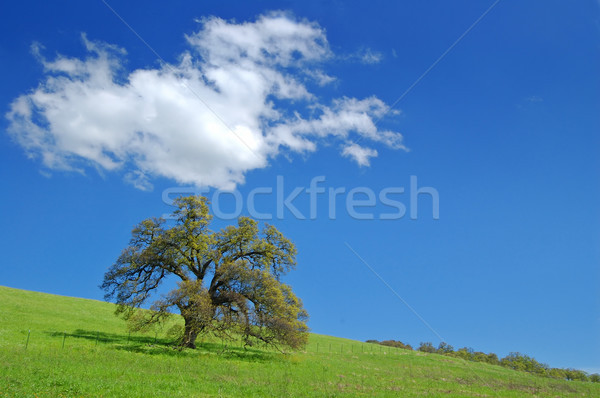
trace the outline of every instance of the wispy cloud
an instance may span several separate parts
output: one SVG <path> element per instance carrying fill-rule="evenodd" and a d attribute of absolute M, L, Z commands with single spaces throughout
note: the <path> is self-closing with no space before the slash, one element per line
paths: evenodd
<path fill-rule="evenodd" d="M 380 63 L 383 59 L 383 54 L 372 49 L 368 48 L 361 48 L 357 51 L 338 57 L 346 61 L 355 62 L 366 64 L 375 64 Z"/>
<path fill-rule="evenodd" d="M 536 95 L 532 95 L 530 96 L 521 98 L 517 103 L 516 106 L 519 109 L 525 110 L 528 109 L 533 109 L 537 108 L 540 104 L 544 102 L 543 98 Z"/>
<path fill-rule="evenodd" d="M 322 66 L 333 57 L 323 29 L 314 23 L 297 20 L 286 14 L 271 13 L 252 22 L 236 23 L 213 17 L 202 19 L 200 31 L 186 36 L 190 49 L 180 55 L 179 63 L 152 69 L 123 70 L 124 49 L 82 38 L 89 55 L 81 59 L 59 55 L 53 61 L 42 58 L 40 45 L 34 45 L 33 52 L 45 68 L 45 77 L 41 85 L 34 90 L 15 99 L 7 115 L 10 135 L 33 157 L 40 158 L 46 168 L 85 171 L 89 166 L 102 170 L 122 170 L 126 181 L 141 189 L 151 189 L 151 177 L 162 176 L 182 183 L 230 189 L 243 182 L 246 171 L 268 166 L 270 159 L 286 151 L 299 153 L 314 152 L 322 141 L 339 141 L 343 149 L 341 155 L 352 158 L 360 165 L 367 165 L 378 151 L 351 143 L 353 136 L 396 149 L 404 149 L 401 133 L 378 129 L 373 120 L 389 111 L 388 106 L 376 97 L 361 99 L 343 97 L 329 101 L 322 100 L 303 83 L 311 79 L 322 85 L 337 79 L 323 72 Z M 364 61 L 381 59 L 375 53 L 367 51 L 363 54 Z"/>
<path fill-rule="evenodd" d="M 354 143 L 352 143 L 344 146 L 342 154 L 348 157 L 354 158 L 360 166 L 370 166 L 370 158 L 378 155 L 377 151 L 371 148 L 366 148 Z"/>
<path fill-rule="evenodd" d="M 358 55 L 359 59 L 364 63 L 369 64 L 375 64 L 381 62 L 383 58 L 383 56 L 380 52 L 376 52 L 370 49 L 366 49 L 359 53 Z"/>
<path fill-rule="evenodd" d="M 539 102 L 543 102 L 543 98 L 534 95 L 526 98 L 524 99 L 528 102 L 535 103 Z"/>
<path fill-rule="evenodd" d="M 315 70 L 309 69 L 305 71 L 308 77 L 315 81 L 319 86 L 324 86 L 332 83 L 336 81 L 338 79 L 335 77 L 327 74 L 321 70 Z"/>
<path fill-rule="evenodd" d="M 366 64 L 369 65 L 377 64 L 383 61 L 384 57 L 382 53 L 367 47 L 362 47 L 352 52 L 336 55 L 335 58 L 345 62 Z"/>

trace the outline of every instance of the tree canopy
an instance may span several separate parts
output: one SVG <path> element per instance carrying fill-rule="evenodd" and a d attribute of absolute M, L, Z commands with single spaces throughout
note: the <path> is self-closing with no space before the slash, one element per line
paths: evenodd
<path fill-rule="evenodd" d="M 236 226 L 229 226 L 217 232 L 209 230 L 211 219 L 207 198 L 200 196 L 189 196 L 175 199 L 174 225 L 169 226 L 166 220 L 159 218 L 145 219 L 133 229 L 130 243 L 106 273 L 101 287 L 106 293 L 105 298 L 117 302 L 117 312 L 130 321 L 133 328 L 141 328 L 162 321 L 178 311 L 185 322 L 180 334 L 180 344 L 193 349 L 198 335 L 213 334 L 222 337 L 236 338 L 241 337 L 247 346 L 257 343 L 298 348 L 306 344 L 308 335 L 306 322 L 308 315 L 289 285 L 282 282 L 280 277 L 295 267 L 296 247 L 271 224 L 260 229 L 257 222 L 247 217 L 240 217 Z M 161 283 L 171 277 L 177 278 L 177 287 L 159 299 L 155 294 Z M 139 310 L 149 300 L 154 300 L 149 311 Z"/>

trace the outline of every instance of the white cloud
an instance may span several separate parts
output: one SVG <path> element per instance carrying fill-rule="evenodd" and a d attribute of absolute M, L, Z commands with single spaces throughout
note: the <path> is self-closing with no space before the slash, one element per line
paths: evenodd
<path fill-rule="evenodd" d="M 328 75 L 321 70 L 316 69 L 318 70 L 307 69 L 305 72 L 312 80 L 316 81 L 319 86 L 324 86 L 333 82 L 337 80 L 335 77 Z"/>
<path fill-rule="evenodd" d="M 370 64 L 374 64 L 379 63 L 383 59 L 383 55 L 370 49 L 366 49 L 359 55 L 360 59 L 363 63 Z"/>
<path fill-rule="evenodd" d="M 400 133 L 378 129 L 375 121 L 389 111 L 388 107 L 376 97 L 361 99 L 343 97 L 324 104 L 303 82 L 308 78 L 325 85 L 336 78 L 324 73 L 320 66 L 332 56 L 323 29 L 314 23 L 296 20 L 285 14 L 273 13 L 258 18 L 255 22 L 235 23 L 213 17 L 201 20 L 201 30 L 186 37 L 191 49 L 180 56 L 180 63 L 153 69 L 124 70 L 122 61 L 125 51 L 114 46 L 82 39 L 89 55 L 83 59 L 60 56 L 50 62 L 40 55 L 40 45 L 33 45 L 33 51 L 45 68 L 45 80 L 34 90 L 15 99 L 7 115 L 10 135 L 33 157 L 39 157 L 47 169 L 83 171 L 89 166 L 102 170 L 123 170 L 125 180 L 140 189 L 151 189 L 151 177 L 166 177 L 181 183 L 230 189 L 243 182 L 246 171 L 267 166 L 269 159 L 283 152 L 314 152 L 320 143 L 339 140 L 344 148 L 341 155 L 351 157 L 360 165 L 366 165 L 378 152 L 352 143 L 351 135 L 396 149 L 405 149 Z"/>
<path fill-rule="evenodd" d="M 366 64 L 375 64 L 380 63 L 383 59 L 383 54 L 379 52 L 373 50 L 369 48 L 365 48 L 363 47 L 356 51 L 348 54 L 343 55 L 337 58 L 339 59 L 352 62 L 356 62 Z"/>
<path fill-rule="evenodd" d="M 345 146 L 342 153 L 344 156 L 353 158 L 360 166 L 370 166 L 370 158 L 378 155 L 377 151 L 373 149 L 359 146 L 358 144 L 352 143 Z"/>

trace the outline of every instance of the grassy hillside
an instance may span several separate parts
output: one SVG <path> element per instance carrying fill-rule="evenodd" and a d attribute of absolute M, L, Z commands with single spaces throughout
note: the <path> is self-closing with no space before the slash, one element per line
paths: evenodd
<path fill-rule="evenodd" d="M 351 396 L 413 397 L 417 396 L 470 397 L 600 397 L 600 384 L 552 380 L 481 363 L 465 362 L 459 359 L 373 345 L 350 340 L 313 334 L 306 351 L 283 355 L 273 351 L 253 349 L 245 350 L 235 343 L 224 347 L 220 341 L 204 341 L 199 349 L 180 352 L 169 347 L 169 340 L 162 332 L 128 335 L 124 322 L 113 315 L 114 305 L 107 303 L 0 287 L 0 397 L 280 397 L 314 396 L 318 397 Z"/>

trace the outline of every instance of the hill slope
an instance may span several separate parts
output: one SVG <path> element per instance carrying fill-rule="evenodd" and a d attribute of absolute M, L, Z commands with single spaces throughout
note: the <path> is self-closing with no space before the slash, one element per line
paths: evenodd
<path fill-rule="evenodd" d="M 465 362 L 455 358 L 383 347 L 340 338 L 312 334 L 306 351 L 284 355 L 268 350 L 251 349 L 245 350 L 234 343 L 225 348 L 220 342 L 205 341 L 198 350 L 176 351 L 169 347 L 170 340 L 161 331 L 131 335 L 126 330 L 125 323 L 113 315 L 114 305 L 107 303 L 0 287 L 0 397 L 169 397 L 360 396 L 520 397 L 525 396 L 550 397 L 600 397 L 600 384 L 552 380 L 481 363 Z"/>

